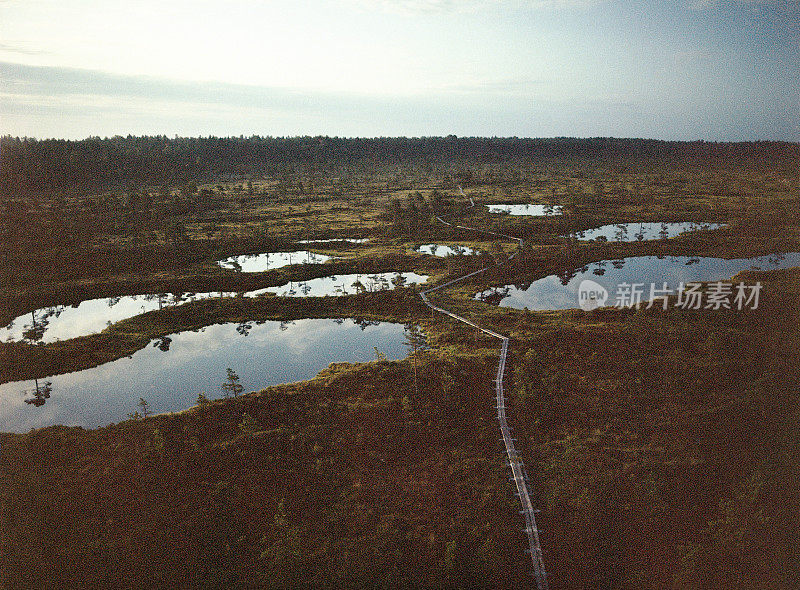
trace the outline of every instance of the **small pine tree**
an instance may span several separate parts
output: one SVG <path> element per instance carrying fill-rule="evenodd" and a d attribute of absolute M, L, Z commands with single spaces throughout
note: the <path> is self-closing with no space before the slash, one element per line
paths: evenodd
<path fill-rule="evenodd" d="M 243 391 L 243 387 L 239 382 L 240 378 L 233 369 L 227 367 L 227 380 L 220 386 L 226 398 L 227 397 L 237 397 Z"/>
<path fill-rule="evenodd" d="M 148 402 L 144 398 L 140 398 L 138 405 L 141 409 L 141 414 L 143 418 L 146 418 L 153 414 L 151 410 L 150 410 Z"/>
<path fill-rule="evenodd" d="M 409 323 L 405 325 L 405 345 L 408 349 L 413 365 L 414 383 L 415 393 L 418 398 L 419 394 L 418 383 L 417 356 L 419 351 L 424 350 L 427 346 L 427 340 L 425 335 L 417 324 Z"/>

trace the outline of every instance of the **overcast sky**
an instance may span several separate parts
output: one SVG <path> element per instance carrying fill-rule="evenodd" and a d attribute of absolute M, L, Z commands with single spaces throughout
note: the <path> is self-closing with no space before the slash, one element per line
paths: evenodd
<path fill-rule="evenodd" d="M 0 0 L 0 134 L 76 138 L 119 134 L 413 136 L 449 134 L 491 136 L 603 136 L 722 140 L 776 139 L 800 142 L 800 0 L 25 0 Z"/>

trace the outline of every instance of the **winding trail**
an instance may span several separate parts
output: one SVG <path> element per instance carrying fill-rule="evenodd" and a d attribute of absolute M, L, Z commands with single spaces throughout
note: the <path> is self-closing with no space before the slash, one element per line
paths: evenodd
<path fill-rule="evenodd" d="M 467 319 L 433 304 L 427 299 L 429 294 L 484 272 L 492 267 L 486 267 L 421 292 L 420 296 L 425 304 L 432 309 L 473 327 L 501 341 L 501 345 L 498 368 L 495 380 L 497 418 L 508 458 L 506 462 L 512 472 L 512 479 L 515 483 L 521 506 L 520 514 L 524 515 L 526 526 L 523 532 L 527 533 L 536 582 L 538 590 L 549 590 L 546 573 L 535 515 L 536 511 L 533 507 L 528 488 L 528 482 L 523 463 L 515 447 L 510 428 L 507 423 L 506 405 L 503 384 L 509 340 L 507 336 L 482 327 Z M 517 241 L 521 249 L 524 240 L 516 237 L 485 230 L 450 223 L 436 215 L 438 221 L 450 227 L 492 235 Z M 466 197 L 460 185 L 459 187 L 460 196 Z M 509 257 L 510 261 L 518 254 L 518 250 Z M 470 208 L 475 206 L 474 200 L 470 198 Z"/>

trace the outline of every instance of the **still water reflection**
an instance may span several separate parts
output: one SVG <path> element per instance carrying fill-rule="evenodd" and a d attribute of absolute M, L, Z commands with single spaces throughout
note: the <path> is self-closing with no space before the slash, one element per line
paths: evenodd
<path fill-rule="evenodd" d="M 590 279 L 605 287 L 611 298 L 608 304 L 612 305 L 617 286 L 622 283 L 640 283 L 649 287 L 652 282 L 660 286 L 666 281 L 668 288 L 676 289 L 680 283 L 725 280 L 744 270 L 767 270 L 800 266 L 800 251 L 759 257 L 739 259 L 727 259 L 707 257 L 668 256 L 662 257 L 652 256 L 634 257 L 596 262 L 577 269 L 570 269 L 556 275 L 551 275 L 527 284 L 509 285 L 490 289 L 478 294 L 476 298 L 491 302 L 499 302 L 500 306 L 518 309 L 543 310 L 557 310 L 578 308 L 578 287 L 583 279 Z"/>
<path fill-rule="evenodd" d="M 250 297 L 271 293 L 279 296 L 302 297 L 312 297 L 348 295 L 363 292 L 373 292 L 385 290 L 391 290 L 398 286 L 424 283 L 429 276 L 412 272 L 400 273 L 388 273 L 334 275 L 298 282 L 291 282 L 285 285 L 267 288 L 247 293 L 244 295 Z"/>
<path fill-rule="evenodd" d="M 354 244 L 363 244 L 369 242 L 369 238 L 330 238 L 328 239 L 319 239 L 301 240 L 297 240 L 297 243 L 304 244 L 325 243 L 329 243 L 342 242 Z"/>
<path fill-rule="evenodd" d="M 194 405 L 198 394 L 204 391 L 209 398 L 222 397 L 220 388 L 229 366 L 238 373 L 245 391 L 255 390 L 273 384 L 309 379 L 333 361 L 361 362 L 376 359 L 375 347 L 390 359 L 405 357 L 404 327 L 398 324 L 351 320 L 305 319 L 287 322 L 270 321 L 212 325 L 198 331 L 177 333 L 156 340 L 131 356 L 90 369 L 36 380 L 0 384 L 0 432 L 22 432 L 31 428 L 59 424 L 94 427 L 122 420 L 136 409 L 140 397 L 145 399 L 153 412 L 177 411 Z"/>
<path fill-rule="evenodd" d="M 178 305 L 206 299 L 237 296 L 235 292 L 210 292 L 206 293 L 156 294 L 125 296 L 87 300 L 72 306 L 57 306 L 42 308 L 16 318 L 6 326 L 0 329 L 0 341 L 23 341 L 29 343 L 48 343 L 98 333 L 113 323 L 165 307 Z M 301 296 L 348 295 L 364 291 L 369 292 L 392 289 L 399 285 L 419 284 L 427 280 L 427 276 L 410 272 L 406 273 L 388 273 L 335 275 L 242 293 L 243 297 L 255 297 L 268 293 L 286 296 Z"/>
<path fill-rule="evenodd" d="M 557 206 L 546 204 L 497 204 L 495 205 L 487 205 L 490 213 L 501 213 L 519 216 L 540 216 L 559 215 L 563 212 L 561 206 Z"/>
<path fill-rule="evenodd" d="M 234 293 L 215 292 L 213 293 L 151 294 L 115 297 L 86 300 L 79 304 L 70 306 L 62 305 L 39 309 L 16 318 L 6 326 L 0 329 L 0 341 L 19 341 L 48 343 L 101 332 L 110 324 L 154 310 L 220 296 L 230 296 Z"/>
<path fill-rule="evenodd" d="M 477 251 L 469 247 L 461 245 L 426 244 L 419 247 L 416 251 L 425 254 L 427 254 L 439 257 L 445 257 L 455 255 L 469 255 L 476 254 Z"/>
<path fill-rule="evenodd" d="M 289 252 L 275 252 L 235 256 L 217 262 L 220 267 L 249 273 L 256 272 L 261 272 L 294 264 L 317 264 L 329 261 L 333 257 L 304 250 Z"/>
<path fill-rule="evenodd" d="M 647 222 L 645 223 L 632 223 L 612 224 L 586 230 L 576 233 L 579 240 L 595 240 L 621 242 L 630 242 L 647 240 L 668 239 L 687 232 L 718 229 L 726 224 L 694 222 Z"/>

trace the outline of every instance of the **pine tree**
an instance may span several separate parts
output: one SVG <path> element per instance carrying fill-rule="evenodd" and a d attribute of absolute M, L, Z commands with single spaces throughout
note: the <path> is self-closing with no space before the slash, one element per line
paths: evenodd
<path fill-rule="evenodd" d="M 418 383 L 417 354 L 420 350 L 424 350 L 427 346 L 427 340 L 425 335 L 417 324 L 410 323 L 405 325 L 405 345 L 409 350 L 409 355 L 412 359 L 414 375 L 414 384 L 416 397 L 419 397 Z"/>
<path fill-rule="evenodd" d="M 143 398 L 140 398 L 139 404 L 137 404 L 141 407 L 142 411 L 142 414 L 143 418 L 146 418 L 153 414 L 151 410 L 150 410 L 148 402 Z"/>
<path fill-rule="evenodd" d="M 243 391 L 243 387 L 239 382 L 240 378 L 233 369 L 227 367 L 227 380 L 220 386 L 226 398 L 227 397 L 237 397 Z"/>

